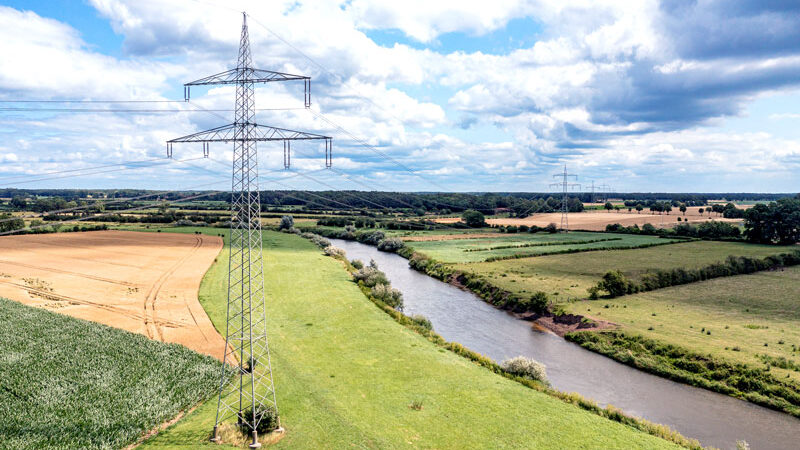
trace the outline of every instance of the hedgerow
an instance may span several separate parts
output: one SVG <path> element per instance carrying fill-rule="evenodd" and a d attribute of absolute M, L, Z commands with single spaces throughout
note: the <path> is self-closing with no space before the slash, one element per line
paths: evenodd
<path fill-rule="evenodd" d="M 800 249 L 791 252 L 772 255 L 761 259 L 744 256 L 728 256 L 725 261 L 694 269 L 681 268 L 652 270 L 642 275 L 641 279 L 637 281 L 631 280 L 624 276 L 621 272 L 613 271 L 606 273 L 601 281 L 589 290 L 591 296 L 596 299 L 598 291 L 606 291 L 611 298 L 627 294 L 650 291 L 667 287 L 685 284 L 723 277 L 754 273 L 760 271 L 776 269 L 800 264 Z"/>

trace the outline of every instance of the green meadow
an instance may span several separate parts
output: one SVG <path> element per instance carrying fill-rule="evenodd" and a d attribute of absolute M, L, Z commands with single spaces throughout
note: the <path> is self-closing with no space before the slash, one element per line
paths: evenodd
<path fill-rule="evenodd" d="M 435 345 L 394 320 L 366 299 L 339 261 L 325 256 L 311 243 L 294 235 L 264 232 L 266 288 L 268 295 L 269 335 L 280 413 L 287 434 L 276 446 L 280 448 L 389 448 L 408 447 L 441 448 L 668 448 L 673 444 L 598 416 L 507 379 Z M 145 443 L 144 447 L 187 448 L 206 444 L 214 421 L 216 401 L 209 401 L 172 427 Z M 201 285 L 200 300 L 217 328 L 224 328 L 228 247 L 224 248 Z"/>

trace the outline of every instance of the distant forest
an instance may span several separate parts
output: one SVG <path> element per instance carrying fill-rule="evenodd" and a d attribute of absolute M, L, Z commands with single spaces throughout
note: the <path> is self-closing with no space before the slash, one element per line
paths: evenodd
<path fill-rule="evenodd" d="M 423 192 L 412 193 L 363 191 L 261 191 L 262 210 L 266 211 L 277 210 L 287 207 L 309 210 L 340 210 L 344 209 L 361 210 L 392 209 L 418 214 L 431 213 L 445 214 L 458 213 L 471 209 L 490 215 L 501 210 L 517 217 L 539 212 L 551 212 L 561 209 L 561 195 L 556 193 L 445 193 Z M 85 189 L 75 190 L 53 189 L 0 189 L 0 197 L 14 199 L 5 208 L 17 206 L 47 211 L 61 208 L 65 203 L 85 201 L 89 199 L 114 199 L 139 197 L 159 192 L 151 190 L 121 189 Z M 659 201 L 675 205 L 706 206 L 710 200 L 741 201 L 775 201 L 796 194 L 732 193 L 603 193 L 602 198 L 625 200 L 627 205 L 641 203 L 644 207 Z M 584 203 L 592 201 L 592 193 L 569 193 L 569 208 L 572 213 L 584 210 Z M 198 192 L 170 192 L 156 196 L 148 197 L 148 201 L 159 199 L 168 201 L 180 199 Z M 230 193 L 220 192 L 203 197 L 204 201 L 230 202 Z M 120 209 L 126 205 L 119 205 L 110 209 Z M 595 199 L 599 199 L 601 194 L 595 194 Z"/>

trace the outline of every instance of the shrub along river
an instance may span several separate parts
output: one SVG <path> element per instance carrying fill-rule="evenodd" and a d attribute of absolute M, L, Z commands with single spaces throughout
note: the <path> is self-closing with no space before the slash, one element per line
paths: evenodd
<path fill-rule="evenodd" d="M 359 259 L 367 263 L 373 258 L 395 287 L 403 292 L 406 315 L 421 314 L 430 319 L 436 332 L 449 341 L 458 342 L 499 362 L 520 355 L 532 358 L 546 365 L 548 377 L 554 388 L 568 392 L 576 392 L 603 405 L 612 404 L 629 414 L 669 426 L 688 437 L 697 439 L 704 445 L 727 449 L 736 447 L 736 440 L 745 440 L 755 449 L 796 449 L 800 440 L 800 419 L 724 395 L 678 383 L 631 368 L 606 357 L 593 353 L 552 334 L 535 330 L 532 325 L 486 303 L 473 294 L 410 269 L 407 260 L 395 254 L 380 252 L 375 248 L 358 242 L 330 239 L 333 245 L 345 250 L 349 259 Z"/>

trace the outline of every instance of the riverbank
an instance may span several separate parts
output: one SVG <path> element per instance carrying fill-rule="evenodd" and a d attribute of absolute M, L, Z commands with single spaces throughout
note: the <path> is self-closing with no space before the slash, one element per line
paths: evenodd
<path fill-rule="evenodd" d="M 263 240 L 270 344 L 279 408 L 286 435 L 275 448 L 366 447 L 392 448 L 406 446 L 445 448 L 527 447 L 544 448 L 675 448 L 674 444 L 604 418 L 500 376 L 475 363 L 430 343 L 426 338 L 401 325 L 367 300 L 339 261 L 323 255 L 315 245 L 292 234 L 265 232 Z M 207 402 L 176 424 L 145 443 L 144 447 L 178 447 L 207 445 L 217 402 Z M 218 330 L 224 327 L 228 245 L 204 278 L 200 293 L 201 302 Z M 175 231 L 214 233 L 218 230 L 200 228 Z M 467 430 L 471 438 L 463 439 Z"/>
<path fill-rule="evenodd" d="M 734 448 L 738 439 L 744 439 L 757 448 L 792 449 L 800 438 L 800 430 L 794 417 L 721 394 L 668 380 L 625 365 L 571 343 L 553 334 L 532 330 L 532 323 L 520 320 L 510 313 L 494 307 L 468 291 L 460 289 L 410 268 L 406 259 L 396 254 L 378 251 L 376 247 L 355 242 L 332 239 L 331 244 L 345 250 L 348 256 L 366 262 L 374 259 L 395 287 L 402 290 L 404 298 L 404 313 L 411 316 L 420 314 L 430 319 L 436 332 L 451 342 L 458 342 L 498 362 L 520 354 L 546 364 L 549 381 L 561 392 L 578 392 L 602 405 L 610 404 L 657 423 L 664 423 L 686 435 L 700 439 L 705 444 L 725 448 Z"/>
<path fill-rule="evenodd" d="M 503 277 L 498 277 L 497 272 L 483 271 L 493 276 L 490 280 L 481 275 L 462 269 L 464 265 L 445 264 L 432 259 L 408 246 L 398 249 L 397 254 L 407 259 L 411 268 L 462 289 L 468 290 L 495 307 L 513 312 L 519 318 L 532 321 L 562 337 L 575 332 L 589 330 L 596 331 L 625 328 L 628 323 L 616 319 L 614 313 L 619 313 L 619 308 L 608 310 L 611 305 L 604 299 L 593 302 L 571 302 L 557 303 L 551 309 L 533 313 L 527 310 L 525 294 L 530 295 L 532 283 L 527 283 L 528 290 L 518 288 L 512 292 L 494 283 L 500 278 L 508 285 L 506 272 L 502 272 Z M 585 344 L 586 348 L 642 370 L 674 380 L 746 400 L 780 411 L 795 415 L 800 399 L 792 379 L 800 373 L 800 365 L 782 355 L 767 360 L 767 366 L 757 364 L 738 371 L 729 371 L 724 374 L 699 369 L 679 377 L 672 369 L 655 370 L 653 364 L 631 363 L 631 358 L 619 358 L 627 352 L 625 345 L 610 349 L 617 340 L 611 340 L 602 346 Z M 711 264 L 725 253 L 733 251 L 740 253 L 769 258 L 786 249 L 781 247 L 722 242 L 687 242 L 669 246 L 674 251 L 653 253 L 653 249 L 602 252 L 607 258 L 609 254 L 618 254 L 616 261 L 636 251 L 641 255 L 628 259 L 628 266 L 632 261 L 638 264 L 659 257 L 669 265 L 680 264 L 688 254 L 696 254 L 691 263 L 699 267 Z M 722 367 L 734 365 L 726 355 L 715 354 L 706 357 L 711 365 Z M 773 369 L 770 365 L 788 372 L 789 383 L 777 381 L 773 375 L 766 373 Z M 720 387 L 720 379 L 735 376 L 741 378 L 734 388 Z M 691 285 L 684 286 L 687 290 L 681 298 L 691 303 Z M 696 352 L 679 344 L 674 344 L 683 354 L 691 354 Z M 567 256 L 572 263 L 569 268 L 574 270 L 578 254 Z M 612 315 L 602 315 L 601 311 L 591 311 L 592 304 Z M 557 255 L 526 260 L 562 258 Z M 325 230 L 327 235 L 332 236 L 336 234 L 335 230 Z M 726 351 L 736 346 L 735 342 L 729 342 Z M 599 273 L 606 269 L 601 267 L 593 269 Z M 764 388 L 764 383 L 767 379 L 771 381 Z M 511 279 L 511 283 L 518 281 L 518 277 Z M 765 389 L 773 392 L 765 395 Z M 357 234 L 353 238 L 359 241 Z M 517 271 L 526 269 L 517 267 Z M 601 347 L 607 351 L 598 351 Z M 508 269 L 512 274 L 515 269 Z M 648 331 L 654 330 L 655 324 Z M 598 302 L 603 302 L 604 308 Z"/>

